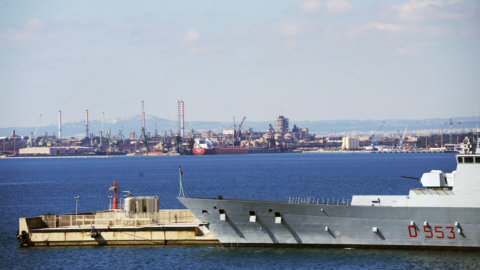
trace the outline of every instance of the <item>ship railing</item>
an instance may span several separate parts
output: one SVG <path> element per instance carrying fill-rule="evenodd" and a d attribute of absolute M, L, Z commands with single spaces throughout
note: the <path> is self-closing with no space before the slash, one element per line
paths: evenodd
<path fill-rule="evenodd" d="M 319 204 L 330 205 L 344 205 L 348 206 L 351 205 L 351 199 L 339 198 L 332 197 L 332 198 L 317 197 L 307 196 L 308 197 L 300 196 L 289 196 L 288 199 L 288 203 L 291 204 L 314 204 L 321 205 Z"/>

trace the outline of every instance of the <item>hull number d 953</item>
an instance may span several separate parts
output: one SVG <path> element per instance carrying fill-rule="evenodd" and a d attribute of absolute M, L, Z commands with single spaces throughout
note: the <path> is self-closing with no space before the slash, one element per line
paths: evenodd
<path fill-rule="evenodd" d="M 455 234 L 455 227 L 451 226 L 433 226 L 425 225 L 427 226 L 423 226 L 423 236 L 428 239 L 434 238 L 438 238 L 440 239 L 444 238 L 449 239 L 455 239 L 456 235 Z M 415 225 L 410 225 L 408 226 L 409 236 L 412 238 L 416 238 L 420 235 Z"/>

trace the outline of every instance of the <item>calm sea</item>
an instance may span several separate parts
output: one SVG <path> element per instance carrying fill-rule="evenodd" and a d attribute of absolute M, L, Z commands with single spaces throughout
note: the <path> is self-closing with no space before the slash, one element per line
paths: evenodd
<path fill-rule="evenodd" d="M 88 158 L 16 159 L 0 159 L 0 268 L 39 268 L 52 269 L 75 268 L 116 269 L 134 268 L 173 269 L 222 269 L 241 268 L 264 269 L 423 269 L 427 268 L 446 269 L 480 269 L 480 253 L 459 251 L 377 250 L 337 249 L 226 248 L 214 246 L 161 246 L 29 248 L 19 248 L 15 237 L 19 217 L 36 216 L 47 213 L 75 213 L 75 196 L 80 196 L 78 203 L 78 212 L 101 210 L 108 208 L 110 193 L 108 189 L 116 179 L 122 189 L 138 196 L 156 195 L 160 197 L 161 208 L 184 208 L 176 199 L 179 191 L 178 176 L 178 166 L 182 166 L 184 188 L 187 196 L 237 198 L 287 201 L 289 197 L 299 196 L 329 199 L 350 199 L 353 194 L 407 194 L 409 189 L 421 186 L 416 180 L 401 179 L 401 175 L 420 177 L 422 173 L 434 169 L 451 172 L 456 166 L 453 154 L 267 154 L 261 155 L 181 156 Z"/>

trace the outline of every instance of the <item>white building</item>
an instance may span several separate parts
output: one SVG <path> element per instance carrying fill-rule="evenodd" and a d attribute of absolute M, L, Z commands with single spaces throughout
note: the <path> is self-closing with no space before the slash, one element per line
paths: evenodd
<path fill-rule="evenodd" d="M 342 138 L 342 150 L 356 150 L 360 149 L 359 143 L 359 139 L 356 137 L 351 137 L 347 136 Z"/>
<path fill-rule="evenodd" d="M 222 134 L 225 135 L 234 135 L 234 132 L 236 132 L 232 129 L 227 129 L 223 130 Z"/>

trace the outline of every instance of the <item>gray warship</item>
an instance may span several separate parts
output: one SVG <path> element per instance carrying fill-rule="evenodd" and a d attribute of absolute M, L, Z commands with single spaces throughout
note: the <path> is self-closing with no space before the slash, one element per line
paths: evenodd
<path fill-rule="evenodd" d="M 287 202 L 244 200 L 216 198 L 199 198 L 177 197 L 200 221 L 204 222 L 224 246 L 315 246 L 353 248 L 403 248 L 480 249 L 480 155 L 477 148 L 476 154 L 469 151 L 456 155 L 457 169 L 449 174 L 435 169 L 424 174 L 419 178 L 424 188 L 411 189 L 408 195 L 354 195 L 350 203 L 338 203 L 300 202 L 291 200 Z"/>

